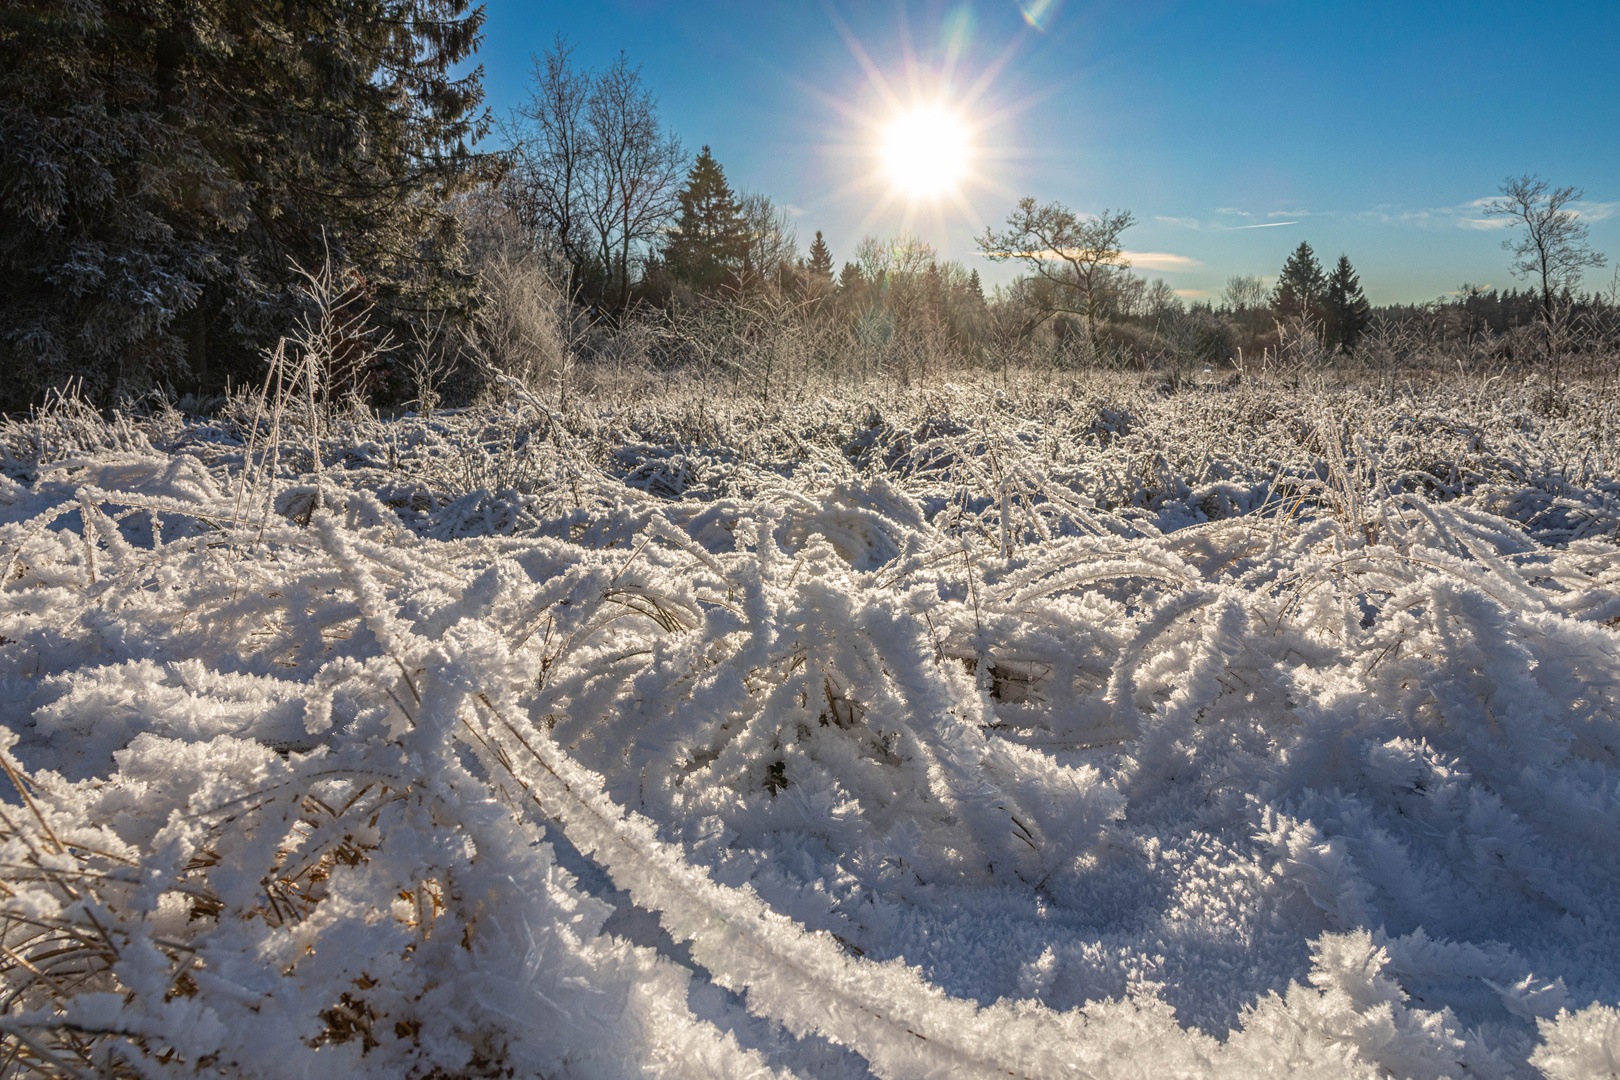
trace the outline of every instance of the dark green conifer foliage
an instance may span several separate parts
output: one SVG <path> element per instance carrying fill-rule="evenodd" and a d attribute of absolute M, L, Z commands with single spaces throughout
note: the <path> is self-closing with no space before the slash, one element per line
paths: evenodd
<path fill-rule="evenodd" d="M 1321 267 L 1308 243 L 1302 242 L 1284 264 L 1272 298 L 1273 313 L 1280 319 L 1300 317 L 1319 319 L 1324 315 L 1322 309 L 1326 298 L 1326 280 Z"/>
<path fill-rule="evenodd" d="M 825 242 L 822 232 L 818 230 L 815 234 L 815 238 L 809 250 L 809 258 L 805 268 L 813 278 L 824 281 L 831 281 L 833 274 L 833 262 L 830 250 Z"/>
<path fill-rule="evenodd" d="M 966 287 L 967 299 L 976 306 L 982 307 L 985 303 L 981 280 L 977 269 L 972 269 Z"/>
<path fill-rule="evenodd" d="M 859 268 L 853 262 L 846 262 L 841 270 L 839 278 L 839 288 L 846 293 L 858 292 L 866 283 L 863 275 Z"/>
<path fill-rule="evenodd" d="M 384 307 L 455 302 L 465 287 L 453 264 L 454 225 L 443 207 L 481 161 L 466 145 L 480 133 L 481 69 L 453 76 L 479 44 L 484 9 L 454 0 L 11 0 L 0 28 L 0 175 L 0 409 L 22 409 L 49 387 L 76 377 L 102 402 L 158 384 L 206 392 L 259 375 L 258 349 L 289 328 L 296 305 L 290 259 L 317 265 L 325 252 L 362 273 Z"/>
<path fill-rule="evenodd" d="M 748 248 L 747 230 L 735 197 L 709 147 L 705 145 L 689 173 L 686 187 L 676 195 L 680 209 L 674 233 L 664 251 L 665 264 L 673 277 L 690 285 L 700 293 L 714 294 L 726 286 L 737 287 L 740 283 Z"/>
<path fill-rule="evenodd" d="M 1331 349 L 1337 346 L 1349 351 L 1355 348 L 1371 319 L 1371 308 L 1362 290 L 1359 279 L 1347 257 L 1342 254 L 1335 268 L 1327 280 L 1325 301 L 1327 346 Z"/>

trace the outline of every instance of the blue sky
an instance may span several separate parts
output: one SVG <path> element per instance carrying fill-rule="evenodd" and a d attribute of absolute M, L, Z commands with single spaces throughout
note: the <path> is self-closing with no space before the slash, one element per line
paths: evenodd
<path fill-rule="evenodd" d="M 1529 172 L 1584 189 L 1593 246 L 1611 256 L 1610 266 L 1587 277 L 1589 288 L 1607 285 L 1620 240 L 1620 3 L 1306 2 L 1302 0 L 1089 2 L 1058 0 L 910 3 L 618 0 L 566 3 L 489 0 L 484 63 L 489 104 L 499 113 L 521 99 L 531 57 L 560 30 L 576 44 L 579 63 L 599 67 L 623 50 L 642 70 L 667 122 L 692 150 L 708 143 L 736 187 L 763 192 L 793 208 L 804 245 L 821 228 L 840 263 L 864 234 L 889 235 L 905 227 L 996 282 L 1009 274 L 976 258 L 972 236 L 1002 219 L 1020 195 L 1059 200 L 1080 211 L 1129 208 L 1140 222 L 1123 238 L 1141 270 L 1193 296 L 1216 294 L 1229 274 L 1275 275 L 1289 251 L 1306 239 L 1326 263 L 1348 253 L 1374 303 L 1432 299 L 1466 282 L 1513 286 L 1500 230 L 1481 227 L 1477 206 L 1510 174 Z M 975 127 L 973 174 L 957 200 L 907 205 L 875 173 L 871 131 L 911 99 L 944 93 Z"/>

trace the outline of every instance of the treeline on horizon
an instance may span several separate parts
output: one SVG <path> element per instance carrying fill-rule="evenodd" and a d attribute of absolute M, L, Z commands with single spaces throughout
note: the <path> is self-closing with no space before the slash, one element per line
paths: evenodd
<path fill-rule="evenodd" d="M 600 318 L 627 318 L 636 312 L 688 322 L 693 312 L 724 307 L 759 309 L 769 302 L 797 304 L 800 318 L 847 323 L 863 375 L 880 368 L 905 378 L 925 368 L 1043 359 L 1066 367 L 1105 366 L 1179 370 L 1275 357 L 1316 362 L 1412 362 L 1418 349 L 1459 342 L 1508 363 L 1548 351 L 1527 332 L 1557 307 L 1567 340 L 1614 324 L 1617 297 L 1596 294 L 1544 296 L 1536 290 L 1463 288 L 1429 303 L 1371 307 L 1348 256 L 1325 271 L 1307 242 L 1290 254 L 1269 289 L 1259 277 L 1232 277 L 1217 299 L 1187 302 L 1166 282 L 1134 273 L 1117 245 L 1118 232 L 1134 221 L 1129 213 L 1101 214 L 1113 231 L 1077 226 L 1081 242 L 1092 246 L 1093 265 L 1064 269 L 1085 288 L 1064 290 L 1051 274 L 1031 272 L 987 294 L 977 269 L 946 259 L 916 236 L 865 237 L 842 258 L 817 230 L 806 249 L 789 214 L 763 193 L 734 190 L 708 145 L 678 181 L 679 140 L 661 129 L 651 94 L 625 95 L 623 86 L 636 75 L 622 55 L 604 74 L 578 68 L 569 43 L 559 36 L 533 66 L 527 99 L 500 126 L 509 148 L 501 181 L 483 193 L 485 222 L 504 217 L 578 303 Z M 643 213 L 604 213 L 626 157 L 643 163 L 638 179 Z M 1055 203 L 1032 208 L 1048 222 L 1078 217 Z M 995 254 L 1014 236 L 986 232 L 980 252 Z M 626 156 L 622 139 L 626 130 L 640 131 L 645 150 Z M 1017 236 L 1023 243 L 1045 235 L 1038 230 Z M 1361 348 L 1370 331 L 1378 347 Z M 629 113 L 633 123 L 606 123 Z"/>
<path fill-rule="evenodd" d="M 1535 361 L 1619 338 L 1616 297 L 1551 289 L 1469 289 L 1427 304 L 1370 307 L 1347 256 L 1325 270 L 1307 243 L 1290 254 L 1274 285 L 1234 276 L 1218 299 L 1190 302 L 1130 269 L 1117 238 L 1135 220 L 1123 210 L 1090 217 L 1023 200 L 1007 221 L 1059 223 L 1084 240 L 1081 257 L 1039 261 L 1023 248 L 1024 275 L 987 293 L 977 272 L 914 237 L 864 238 L 853 251 L 834 254 L 820 232 L 805 246 L 789 213 L 762 193 L 734 190 L 708 146 L 693 156 L 659 116 L 656 99 L 626 56 L 599 70 L 582 69 L 561 36 L 534 62 L 527 98 L 502 118 L 484 108 L 480 69 L 455 77 L 482 41 L 484 11 L 465 0 L 400 0 L 386 10 L 351 2 L 250 4 L 243 0 L 17 0 L 0 44 L 17 62 L 0 71 L 0 275 L 0 410 L 17 411 L 70 384 L 103 406 L 153 393 L 205 399 L 263 378 L 267 349 L 319 321 L 327 346 L 326 394 L 356 393 L 378 404 L 474 398 L 497 373 L 552 380 L 577 354 L 654 364 L 710 363 L 742 375 L 764 363 L 767 394 L 775 370 L 910 379 L 963 366 L 1117 367 L 1171 372 L 1275 366 Z M 998 237 L 987 230 L 979 245 L 989 258 L 1009 258 Z M 501 150 L 474 149 L 493 133 Z"/>

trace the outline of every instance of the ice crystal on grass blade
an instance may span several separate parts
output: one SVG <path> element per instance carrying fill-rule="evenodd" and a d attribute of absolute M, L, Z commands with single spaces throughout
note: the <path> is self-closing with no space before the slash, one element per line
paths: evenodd
<path fill-rule="evenodd" d="M 637 405 L 585 398 L 564 415 L 520 394 L 496 407 L 393 421 L 333 410 L 312 427 L 273 402 L 238 402 L 224 420 L 104 421 L 70 403 L 0 430 L 0 669 L 6 796 L 0 804 L 0 1069 L 7 1075 L 477 1076 L 1584 1077 L 1614 1074 L 1620 973 L 1620 511 L 1610 443 L 1575 466 L 1555 458 L 1563 433 L 1499 401 L 1219 392 L 1158 400 L 1119 383 L 1063 388 L 941 387 L 884 399 L 717 406 L 675 390 Z"/>

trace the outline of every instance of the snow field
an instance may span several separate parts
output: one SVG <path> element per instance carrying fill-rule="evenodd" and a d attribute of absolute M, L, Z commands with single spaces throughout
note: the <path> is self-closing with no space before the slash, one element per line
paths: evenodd
<path fill-rule="evenodd" d="M 557 408 L 531 398 L 438 418 L 284 417 L 246 402 L 219 420 L 102 421 L 70 407 L 6 428 L 0 516 L 0 704 L 6 723 L 0 930 L 7 1068 L 41 1075 L 442 1076 L 1609 1076 L 1620 1066 L 1620 504 L 1612 405 L 1596 393 L 1564 421 L 1532 417 L 1507 393 L 1247 390 L 1163 396 L 1128 386 L 1032 385 L 725 405 L 703 392 Z"/>

